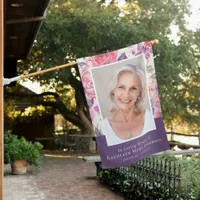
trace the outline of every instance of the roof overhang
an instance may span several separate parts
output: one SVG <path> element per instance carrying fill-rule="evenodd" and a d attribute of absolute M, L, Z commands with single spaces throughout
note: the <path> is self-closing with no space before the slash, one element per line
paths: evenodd
<path fill-rule="evenodd" d="M 50 0 L 4 0 L 4 4 L 5 8 L 4 16 L 5 22 L 4 27 L 4 59 L 16 59 L 14 60 L 26 59 L 30 52 L 32 46 L 42 22 L 45 18 L 45 14 Z"/>

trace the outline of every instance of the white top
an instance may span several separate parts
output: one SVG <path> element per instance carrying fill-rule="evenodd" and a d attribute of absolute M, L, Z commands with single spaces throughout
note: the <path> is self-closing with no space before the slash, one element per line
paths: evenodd
<path fill-rule="evenodd" d="M 109 122 L 107 118 L 104 119 L 105 137 L 106 135 L 107 145 L 109 146 L 118 144 L 129 141 L 142 136 L 143 135 L 152 130 L 155 130 L 156 128 L 154 119 L 152 113 L 148 110 L 146 110 L 145 113 L 145 118 L 143 130 L 141 135 L 138 136 L 127 140 L 124 140 L 118 137 L 114 132 L 111 127 Z"/>

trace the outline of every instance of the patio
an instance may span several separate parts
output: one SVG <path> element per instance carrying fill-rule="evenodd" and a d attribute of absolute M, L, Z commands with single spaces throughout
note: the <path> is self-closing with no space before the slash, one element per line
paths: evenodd
<path fill-rule="evenodd" d="M 4 165 L 4 200 L 37 200 L 41 199 L 56 200 L 122 200 L 123 198 L 110 190 L 107 186 L 102 184 L 96 177 L 96 168 L 94 164 L 84 162 L 81 156 L 51 155 L 44 155 L 42 162 L 41 168 L 36 168 L 29 165 L 27 174 L 23 175 L 11 175 L 10 166 L 8 165 Z"/>

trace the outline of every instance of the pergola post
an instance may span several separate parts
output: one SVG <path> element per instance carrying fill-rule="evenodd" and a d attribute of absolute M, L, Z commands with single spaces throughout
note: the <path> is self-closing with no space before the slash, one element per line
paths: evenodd
<path fill-rule="evenodd" d="M 3 140 L 4 131 L 3 118 L 3 104 L 4 100 L 3 93 L 3 73 L 4 63 L 3 65 L 4 59 L 4 42 L 3 38 L 4 26 L 4 19 L 3 21 L 4 15 L 4 9 L 3 2 L 5 1 L 0 1 L 0 37 L 0 163 L 1 161 L 0 166 L 0 200 L 3 200 L 3 176 L 4 170 L 3 148 L 4 147 Z"/>

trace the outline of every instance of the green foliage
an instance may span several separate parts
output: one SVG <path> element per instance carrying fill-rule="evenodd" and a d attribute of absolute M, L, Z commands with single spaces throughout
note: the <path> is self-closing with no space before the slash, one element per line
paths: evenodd
<path fill-rule="evenodd" d="M 195 158 L 195 156 L 191 156 L 193 157 L 185 158 L 183 158 L 176 161 L 181 164 L 181 175 L 182 179 L 181 183 L 182 183 L 181 187 L 183 191 L 188 191 L 192 190 L 192 191 L 197 198 L 195 199 L 200 200 L 200 159 Z"/>
<path fill-rule="evenodd" d="M 195 190 L 196 195 L 196 199 L 199 200 L 200 200 L 200 184 Z"/>
<path fill-rule="evenodd" d="M 43 147 L 39 142 L 36 142 L 32 143 L 31 141 L 27 141 L 24 137 L 21 137 L 20 139 L 9 131 L 7 131 L 4 135 L 4 163 L 6 164 L 10 163 L 11 165 L 14 161 L 19 160 L 27 160 L 27 162 L 31 165 L 40 166 L 41 157 L 41 153 L 40 152 Z"/>
<path fill-rule="evenodd" d="M 145 200 L 164 199 L 171 199 L 178 200 L 178 192 L 174 191 L 170 193 L 162 184 L 155 182 L 153 184 L 147 181 L 147 180 L 142 179 L 141 180 L 139 176 L 134 178 L 129 176 L 129 178 L 116 170 L 110 169 L 106 169 L 108 170 L 102 170 L 99 175 L 100 181 L 108 185 L 113 191 L 121 193 L 125 198 L 127 200 L 136 200 L 141 199 Z M 174 188 L 170 188 L 171 192 Z"/>
<path fill-rule="evenodd" d="M 4 114 L 4 128 L 5 130 L 9 130 L 13 128 L 16 124 L 20 122 L 21 123 L 29 123 L 33 120 L 35 121 L 40 120 L 40 117 L 43 116 L 43 117 L 46 116 L 52 112 L 52 110 L 48 110 L 48 108 L 45 109 L 45 111 L 43 106 L 41 111 L 40 105 L 36 107 L 29 107 L 27 108 L 23 111 L 15 110 L 15 108 L 11 109 L 5 109 L 7 110 Z M 6 105 L 5 106 L 6 108 Z"/>
<path fill-rule="evenodd" d="M 186 122 L 195 127 L 193 131 L 197 131 L 200 126 L 199 116 L 200 102 L 197 95 L 200 91 L 199 84 L 200 77 L 199 73 L 200 37 L 200 30 L 193 32 L 187 29 L 185 17 L 190 15 L 190 7 L 187 0 L 141 0 L 137 1 L 127 0 L 125 5 L 121 8 L 116 6 L 117 1 L 113 1 L 106 7 L 105 1 L 83 0 L 72 0 L 68 1 L 62 0 L 52 0 L 48 11 L 46 20 L 43 23 L 29 59 L 25 64 L 19 62 L 22 71 L 27 67 L 28 72 L 33 72 L 44 69 L 67 63 L 78 58 L 98 54 L 132 45 L 142 41 L 157 39 L 161 42 L 154 47 L 155 64 L 156 70 L 162 109 L 165 122 L 170 127 L 174 120 L 178 118 L 182 119 L 178 123 Z M 89 121 L 89 115 L 84 97 L 83 89 L 79 80 L 79 74 L 76 66 L 73 67 L 55 71 L 35 77 L 42 84 L 48 85 L 60 94 L 65 103 L 71 101 L 63 94 L 67 94 L 64 86 L 70 85 L 75 94 L 67 96 L 76 102 L 71 105 L 72 109 L 67 108 L 58 110 L 73 123 L 74 117 L 78 118 L 82 125 L 75 124 L 83 129 L 85 123 L 80 120 L 80 116 L 75 112 L 82 107 Z M 176 25 L 178 29 L 179 43 L 175 44 L 169 37 L 171 25 Z M 72 119 L 67 114 L 72 111 L 74 116 Z"/>
<path fill-rule="evenodd" d="M 141 178 L 139 172 L 134 177 L 121 172 L 115 169 L 105 169 L 104 171 L 102 168 L 99 174 L 99 177 L 101 181 L 109 186 L 111 190 L 121 193 L 127 200 L 148 199 L 175 199 L 190 200 L 194 199 L 199 200 L 200 198 L 200 159 L 195 158 L 194 156 L 190 158 L 178 158 L 171 156 L 163 156 L 159 157 L 159 161 L 165 160 L 165 163 L 174 162 L 178 165 L 181 164 L 181 185 L 180 192 L 172 186 L 174 184 L 168 185 L 168 189 L 160 182 L 158 180 L 153 182 L 147 178 L 147 175 Z M 179 199 L 179 194 L 181 195 Z"/>

